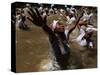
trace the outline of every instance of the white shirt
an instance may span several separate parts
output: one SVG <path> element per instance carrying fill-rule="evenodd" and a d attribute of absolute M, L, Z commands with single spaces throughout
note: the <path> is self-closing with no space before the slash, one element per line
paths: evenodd
<path fill-rule="evenodd" d="M 53 12 L 53 9 L 51 8 L 50 7 L 49 12 Z"/>
<path fill-rule="evenodd" d="M 97 28 L 92 27 L 94 26 L 88 25 L 88 27 L 86 29 L 87 32 L 90 32 L 97 31 Z"/>
<path fill-rule="evenodd" d="M 21 21 L 22 20 L 20 15 L 16 15 L 16 24 L 18 27 Z"/>
<path fill-rule="evenodd" d="M 89 15 L 86 13 L 84 13 L 82 19 L 84 21 L 86 21 L 90 20 L 90 19 L 93 15 L 93 13 L 89 14 Z"/>
<path fill-rule="evenodd" d="M 87 44 L 86 39 L 81 39 L 84 37 L 85 33 L 85 32 L 81 27 L 80 32 L 79 36 L 76 38 L 76 40 L 80 46 L 86 46 Z"/>
<path fill-rule="evenodd" d="M 73 7 L 70 8 L 70 13 L 73 14 L 75 14 L 77 12 L 75 8 Z M 75 11 L 75 12 L 74 13 L 74 11 Z"/>
<path fill-rule="evenodd" d="M 68 31 L 69 30 L 65 29 L 64 33 L 67 39 L 68 35 Z"/>
<path fill-rule="evenodd" d="M 30 15 L 28 13 L 29 10 L 30 12 L 29 7 L 28 9 L 27 7 L 23 9 L 25 16 L 26 16 Z"/>
<path fill-rule="evenodd" d="M 43 7 L 41 7 L 37 10 L 40 12 L 44 11 L 43 10 Z"/>
<path fill-rule="evenodd" d="M 71 24 L 76 21 L 75 17 L 70 18 L 69 16 L 65 17 L 67 18 L 67 24 Z"/>

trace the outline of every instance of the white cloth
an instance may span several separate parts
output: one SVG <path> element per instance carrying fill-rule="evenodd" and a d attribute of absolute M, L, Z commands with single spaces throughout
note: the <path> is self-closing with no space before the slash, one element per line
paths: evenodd
<path fill-rule="evenodd" d="M 43 7 L 39 7 L 38 10 L 40 13 L 43 11 Z"/>
<path fill-rule="evenodd" d="M 67 7 L 66 9 L 69 13 L 70 12 L 70 8 Z"/>
<path fill-rule="evenodd" d="M 76 12 L 76 9 L 73 7 L 70 8 L 70 13 L 73 14 L 77 13 Z"/>
<path fill-rule="evenodd" d="M 22 20 L 20 15 L 16 15 L 16 26 L 19 26 Z"/>
<path fill-rule="evenodd" d="M 49 12 L 53 12 L 53 9 L 51 8 L 50 7 Z"/>
<path fill-rule="evenodd" d="M 86 31 L 89 32 L 97 31 L 97 28 L 87 28 Z"/>
<path fill-rule="evenodd" d="M 54 20 L 52 26 L 52 28 L 53 32 L 56 27 L 58 22 L 58 20 Z"/>
<path fill-rule="evenodd" d="M 69 16 L 65 17 L 67 18 L 67 24 L 73 24 L 71 23 L 75 22 L 76 18 L 75 20 L 75 17 L 70 18 Z"/>
<path fill-rule="evenodd" d="M 59 46 L 61 50 L 62 55 L 66 54 L 66 52 L 64 48 L 64 47 L 60 41 L 59 42 Z"/>
<path fill-rule="evenodd" d="M 88 25 L 88 27 L 86 29 L 87 32 L 90 32 L 97 31 L 97 28 L 92 27 L 94 26 Z"/>
<path fill-rule="evenodd" d="M 67 39 L 68 36 L 68 30 L 66 28 L 64 33 Z"/>
<path fill-rule="evenodd" d="M 29 11 L 31 10 L 27 7 L 23 9 L 24 13 L 26 17 L 30 17 L 29 16 L 28 10 Z"/>
<path fill-rule="evenodd" d="M 85 32 L 81 27 L 80 32 L 79 36 L 76 38 L 76 40 L 80 46 L 86 46 L 87 44 L 86 39 L 81 39 L 84 37 L 85 33 Z"/>
<path fill-rule="evenodd" d="M 47 15 L 45 11 L 43 14 L 43 17 Z"/>
<path fill-rule="evenodd" d="M 40 7 L 39 10 L 43 10 L 43 7 Z"/>
<path fill-rule="evenodd" d="M 63 13 L 65 11 L 62 9 L 60 9 L 60 12 Z"/>
<path fill-rule="evenodd" d="M 93 15 L 93 13 L 90 13 L 89 15 L 86 13 L 84 13 L 82 18 L 80 18 L 84 21 L 89 21 Z"/>
<path fill-rule="evenodd" d="M 73 7 L 71 7 L 71 10 L 75 10 L 75 8 Z"/>
<path fill-rule="evenodd" d="M 89 42 L 89 46 L 92 47 L 93 47 L 93 42 Z"/>

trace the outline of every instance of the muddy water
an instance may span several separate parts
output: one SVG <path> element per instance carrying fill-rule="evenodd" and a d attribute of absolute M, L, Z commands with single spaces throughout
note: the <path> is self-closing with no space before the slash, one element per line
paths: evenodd
<path fill-rule="evenodd" d="M 41 60 L 47 59 L 48 53 L 48 49 L 47 36 L 45 34 L 40 28 L 36 27 L 35 28 L 34 26 L 30 28 L 32 29 L 28 31 L 20 30 L 16 30 L 16 38 L 17 36 L 16 41 L 17 41 L 16 44 L 17 48 L 16 46 L 16 57 L 17 55 L 16 60 L 17 73 L 18 72 L 22 72 L 35 71 L 39 71 L 38 66 L 39 68 L 39 64 L 43 61 Z"/>
<path fill-rule="evenodd" d="M 16 44 L 16 67 L 17 72 L 28 72 L 33 71 L 31 72 L 40 71 L 47 71 L 47 65 L 49 61 L 48 60 L 48 42 L 47 35 L 41 30 L 43 29 L 33 26 L 32 25 L 31 30 L 27 31 L 21 30 L 16 30 L 16 38 L 17 36 L 16 41 L 17 41 Z M 96 46 L 95 48 L 91 50 L 81 47 L 77 44 L 74 42 L 70 42 L 71 52 L 71 54 L 69 62 L 69 69 L 84 68 L 95 68 L 97 64 L 97 63 L 96 60 L 97 62 L 96 55 L 97 55 L 96 50 Z"/>
<path fill-rule="evenodd" d="M 42 29 L 33 25 L 29 24 L 29 26 L 30 30 L 25 31 L 25 30 L 16 29 L 16 68 L 17 72 L 28 72 L 33 71 L 31 72 L 42 71 L 47 71 L 47 65 L 49 61 L 48 60 L 48 38 L 46 34 L 44 33 Z M 75 42 L 71 42 L 69 43 L 71 48 L 71 54 L 70 56 L 68 68 L 71 69 L 76 69 L 91 68 L 96 68 L 97 66 L 97 44 L 96 46 L 97 40 L 96 38 L 97 36 L 96 32 L 93 36 L 94 42 L 95 40 L 95 45 L 94 49 L 89 49 L 81 47 L 77 44 Z M 73 36 L 72 34 L 71 38 Z"/>

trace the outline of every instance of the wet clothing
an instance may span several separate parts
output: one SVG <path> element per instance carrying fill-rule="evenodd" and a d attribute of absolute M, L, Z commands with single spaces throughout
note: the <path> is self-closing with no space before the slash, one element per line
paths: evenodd
<path fill-rule="evenodd" d="M 78 37 L 77 36 L 76 40 L 80 46 L 86 46 L 87 44 L 86 39 L 84 39 L 85 33 L 85 32 L 81 27 L 80 29 L 80 33 Z"/>
<path fill-rule="evenodd" d="M 57 34 L 56 32 L 55 37 L 54 39 L 52 35 L 49 35 L 49 43 L 50 47 L 49 52 L 50 64 L 48 68 L 50 69 L 48 70 L 62 70 L 67 69 L 68 60 L 70 53 L 70 49 L 67 44 L 68 44 L 66 40 L 66 37 L 64 33 L 62 32 L 58 33 Z"/>
<path fill-rule="evenodd" d="M 26 6 L 23 10 L 26 17 L 30 17 L 29 16 L 28 10 L 29 11 L 31 10 L 27 7 Z"/>
<path fill-rule="evenodd" d="M 65 17 L 67 18 L 67 22 L 65 22 L 69 25 L 75 22 L 76 21 L 75 17 L 70 18 L 69 16 Z"/>
<path fill-rule="evenodd" d="M 90 24 L 94 23 L 92 21 L 93 13 L 87 14 L 88 13 L 84 13 L 82 18 L 80 19 L 84 22 L 87 21 L 87 23 L 92 23 Z"/>
<path fill-rule="evenodd" d="M 19 27 L 21 22 L 21 16 L 20 15 L 16 15 L 16 26 Z"/>

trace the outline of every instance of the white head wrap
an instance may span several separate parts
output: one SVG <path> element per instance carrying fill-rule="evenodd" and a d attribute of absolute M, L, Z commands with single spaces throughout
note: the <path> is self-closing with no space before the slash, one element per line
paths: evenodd
<path fill-rule="evenodd" d="M 53 32 L 56 27 L 58 22 L 58 20 L 54 20 L 52 26 L 52 28 Z"/>
<path fill-rule="evenodd" d="M 26 4 L 27 7 L 31 6 L 29 5 L 31 4 Z"/>

